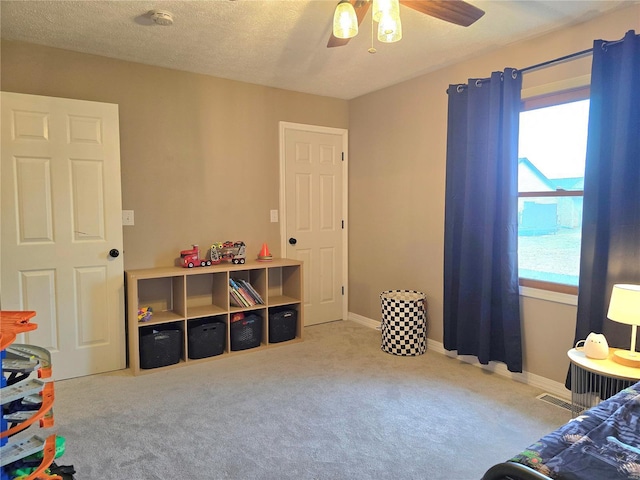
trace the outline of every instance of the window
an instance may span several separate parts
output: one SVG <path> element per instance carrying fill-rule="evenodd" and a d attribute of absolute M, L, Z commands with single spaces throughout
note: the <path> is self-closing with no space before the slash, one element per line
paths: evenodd
<path fill-rule="evenodd" d="M 588 87 L 525 100 L 520 115 L 519 158 L 518 163 L 518 264 L 521 285 L 564 293 L 577 293 L 580 259 L 583 195 L 589 106 Z"/>

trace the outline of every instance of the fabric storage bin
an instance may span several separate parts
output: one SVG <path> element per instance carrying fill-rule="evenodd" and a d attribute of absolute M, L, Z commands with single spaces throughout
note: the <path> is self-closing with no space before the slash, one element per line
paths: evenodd
<path fill-rule="evenodd" d="M 199 359 L 219 355 L 224 352 L 226 341 L 226 323 L 219 321 L 215 321 L 215 318 L 206 318 L 199 320 L 193 320 L 188 322 L 188 334 L 187 338 L 188 348 L 188 359 Z"/>
<path fill-rule="evenodd" d="M 297 319 L 298 311 L 290 308 L 272 309 L 269 314 L 269 343 L 276 343 L 291 340 L 295 338 L 297 331 Z"/>
<path fill-rule="evenodd" d="M 161 367 L 179 363 L 181 357 L 183 340 L 182 331 L 174 326 L 166 327 L 157 326 L 144 328 L 140 330 L 140 368 L 144 369 L 148 369 Z"/>
<path fill-rule="evenodd" d="M 230 344 L 232 351 L 244 350 L 260 346 L 262 339 L 262 326 L 263 320 L 261 316 L 257 314 L 251 314 L 239 320 L 232 322 L 230 328 Z"/>
<path fill-rule="evenodd" d="M 425 293 L 407 290 L 392 290 L 381 293 L 382 316 L 381 327 L 382 336 L 381 349 L 388 353 L 404 356 L 422 355 L 426 349 L 426 339 Z"/>

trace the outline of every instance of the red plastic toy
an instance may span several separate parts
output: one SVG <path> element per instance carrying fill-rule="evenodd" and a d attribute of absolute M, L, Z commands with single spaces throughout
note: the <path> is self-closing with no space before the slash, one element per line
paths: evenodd
<path fill-rule="evenodd" d="M 200 258 L 199 246 L 194 244 L 191 249 L 187 250 L 180 251 L 181 262 L 182 266 L 186 268 L 191 268 L 195 266 L 202 266 L 200 267 L 210 266 L 212 263 L 210 259 L 204 259 Z"/>

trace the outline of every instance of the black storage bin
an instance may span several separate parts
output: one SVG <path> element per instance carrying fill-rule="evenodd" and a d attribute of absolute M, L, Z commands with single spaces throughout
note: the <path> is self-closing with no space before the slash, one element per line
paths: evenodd
<path fill-rule="evenodd" d="M 216 322 L 213 318 L 206 318 L 195 321 L 190 321 L 188 325 L 188 359 L 195 359 L 205 358 L 222 354 L 224 351 L 226 340 L 226 324 L 219 321 Z"/>
<path fill-rule="evenodd" d="M 295 338 L 297 329 L 297 310 L 287 308 L 283 309 L 275 309 L 269 312 L 269 343 L 276 343 L 291 340 Z"/>
<path fill-rule="evenodd" d="M 139 341 L 140 345 L 140 368 L 148 369 L 161 367 L 179 363 L 181 357 L 183 340 L 182 331 L 174 326 L 168 327 L 156 327 L 141 328 Z"/>
<path fill-rule="evenodd" d="M 243 350 L 257 347 L 261 344 L 262 334 L 262 326 L 263 320 L 261 316 L 257 314 L 251 314 L 240 320 L 231 323 L 230 331 L 231 349 L 233 351 Z"/>

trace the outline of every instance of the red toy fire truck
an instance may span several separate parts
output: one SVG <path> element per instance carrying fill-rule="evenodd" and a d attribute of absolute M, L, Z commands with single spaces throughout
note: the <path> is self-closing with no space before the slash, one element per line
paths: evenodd
<path fill-rule="evenodd" d="M 181 262 L 182 266 L 186 268 L 191 268 L 195 266 L 210 266 L 213 262 L 209 259 L 200 259 L 199 245 L 192 245 L 192 249 L 180 251 Z"/>

